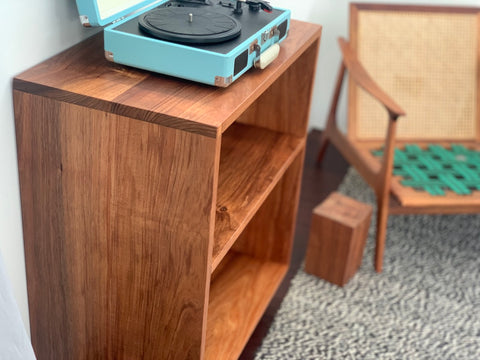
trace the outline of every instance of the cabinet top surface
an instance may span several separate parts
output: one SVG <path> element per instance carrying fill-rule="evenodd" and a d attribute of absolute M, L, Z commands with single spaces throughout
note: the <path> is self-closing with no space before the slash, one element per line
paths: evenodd
<path fill-rule="evenodd" d="M 103 57 L 103 35 L 98 34 L 47 60 L 17 76 L 14 80 L 14 89 L 96 109 L 160 124 L 213 137 L 217 136 L 218 131 L 223 131 L 257 98 L 314 42 L 320 38 L 322 28 L 318 25 L 292 20 L 289 36 L 282 44 L 279 57 L 263 71 L 252 69 L 227 88 L 218 88 L 111 63 Z"/>

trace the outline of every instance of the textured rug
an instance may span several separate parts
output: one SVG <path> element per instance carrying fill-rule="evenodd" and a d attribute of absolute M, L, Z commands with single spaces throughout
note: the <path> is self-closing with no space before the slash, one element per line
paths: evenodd
<path fill-rule="evenodd" d="M 296 274 L 267 335 L 256 354 L 255 359 L 295 359 L 303 360 L 324 359 L 480 359 L 480 215 L 403 215 L 389 217 L 383 273 L 377 275 L 373 268 L 374 238 L 374 220 L 371 226 L 361 268 L 345 287 L 341 288 L 306 273 L 302 269 Z M 354 170 L 350 170 L 338 190 L 344 194 L 374 205 L 374 196 L 372 192 Z"/>

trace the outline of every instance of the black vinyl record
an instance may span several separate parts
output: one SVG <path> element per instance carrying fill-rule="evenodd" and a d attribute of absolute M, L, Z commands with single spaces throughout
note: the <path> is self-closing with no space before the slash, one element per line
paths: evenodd
<path fill-rule="evenodd" d="M 237 20 L 230 16 L 204 8 L 182 7 L 166 7 L 152 10 L 139 18 L 139 25 L 140 29 L 153 36 L 159 39 L 182 43 L 199 44 L 218 43 L 226 41 L 236 37 L 241 33 L 241 25 Z"/>

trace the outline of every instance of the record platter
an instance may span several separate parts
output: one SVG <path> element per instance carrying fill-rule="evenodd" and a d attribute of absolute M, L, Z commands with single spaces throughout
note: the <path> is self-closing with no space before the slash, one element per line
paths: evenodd
<path fill-rule="evenodd" d="M 288 36 L 290 17 L 290 10 L 274 8 L 266 1 L 230 0 L 163 0 L 147 6 L 151 1 L 143 1 L 129 7 L 134 0 L 123 0 L 125 6 L 117 5 L 113 8 L 109 0 L 76 0 L 83 26 L 90 26 L 104 25 L 114 20 L 116 15 L 121 17 L 104 29 L 104 45 L 106 58 L 114 62 L 173 76 L 222 87 L 228 86 L 253 66 L 262 69 L 269 65 L 277 56 L 280 50 L 279 43 Z M 143 7 L 145 8 L 125 17 L 121 16 Z"/>

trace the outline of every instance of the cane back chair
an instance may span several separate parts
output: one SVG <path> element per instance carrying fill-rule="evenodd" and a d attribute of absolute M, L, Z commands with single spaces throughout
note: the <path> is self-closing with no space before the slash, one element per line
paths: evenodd
<path fill-rule="evenodd" d="M 319 157 L 320 162 L 327 144 L 331 142 L 374 190 L 377 200 L 377 214 L 375 268 L 378 272 L 382 270 L 388 214 L 425 213 L 438 214 L 480 212 L 480 166 L 468 164 L 465 174 L 451 173 L 444 176 L 443 169 L 457 168 L 455 161 L 465 162 L 465 150 L 480 162 L 479 88 L 480 80 L 480 8 L 369 4 L 350 4 L 350 40 L 338 39 L 343 57 L 325 130 L 322 135 Z M 397 168 L 397 158 L 403 157 L 407 164 L 414 161 L 407 151 L 419 152 L 428 148 L 434 149 L 433 160 L 438 159 L 438 153 L 442 153 L 454 163 L 433 165 L 421 159 L 420 166 L 413 170 Z M 348 123 L 346 136 L 338 128 L 336 122 L 337 106 L 346 71 L 348 74 Z M 456 186 L 456 180 L 466 176 L 471 183 Z M 437 184 L 439 179 L 451 184 Z"/>

